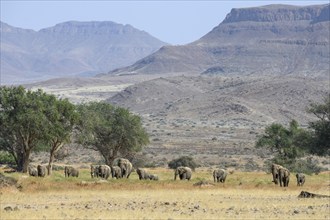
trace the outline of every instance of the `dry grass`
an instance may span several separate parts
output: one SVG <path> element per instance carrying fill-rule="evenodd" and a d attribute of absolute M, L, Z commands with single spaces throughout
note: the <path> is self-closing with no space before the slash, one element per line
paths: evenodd
<path fill-rule="evenodd" d="M 201 187 L 196 187 L 192 185 L 202 179 L 212 183 L 211 170 L 200 169 L 193 173 L 193 181 L 173 181 L 173 171 L 165 169 L 149 169 L 150 173 L 158 174 L 160 181 L 139 181 L 135 172 L 130 179 L 97 181 L 91 179 L 87 170 L 82 170 L 79 178 L 64 179 L 62 172 L 55 172 L 52 177 L 40 178 L 27 177 L 21 174 L 10 174 L 18 179 L 22 188 L 21 192 L 10 187 L 1 189 L 1 202 L 0 213 L 1 219 L 234 219 L 272 219 L 276 218 L 285 219 L 330 219 L 330 199 L 298 199 L 298 194 L 303 190 L 321 194 L 329 195 L 330 172 L 318 175 L 308 176 L 304 187 L 296 187 L 294 175 L 288 189 L 273 186 L 270 174 L 260 173 L 248 173 L 236 172 L 229 176 L 225 184 L 215 184 L 215 186 Z M 11 207 L 12 210 L 5 211 L 5 207 Z"/>

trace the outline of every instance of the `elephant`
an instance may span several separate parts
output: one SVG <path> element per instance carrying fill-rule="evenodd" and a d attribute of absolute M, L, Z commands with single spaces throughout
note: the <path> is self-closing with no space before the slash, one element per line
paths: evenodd
<path fill-rule="evenodd" d="M 106 179 L 108 179 L 111 173 L 111 168 L 107 165 L 100 165 L 98 168 L 98 173 L 99 177 Z"/>
<path fill-rule="evenodd" d="M 119 166 L 112 166 L 111 169 L 112 178 L 114 178 L 118 179 L 122 177 L 121 172 L 121 170 Z"/>
<path fill-rule="evenodd" d="M 65 173 L 65 177 L 70 177 L 70 176 L 74 177 L 78 177 L 79 175 L 79 171 L 73 167 L 69 166 L 65 166 L 64 173 Z"/>
<path fill-rule="evenodd" d="M 130 161 L 126 159 L 122 158 L 121 158 L 119 159 L 118 160 L 118 165 L 121 169 L 121 174 L 122 178 L 127 177 L 125 178 L 129 178 L 130 175 L 133 169 L 133 167 Z"/>
<path fill-rule="evenodd" d="M 38 177 L 44 177 L 46 174 L 46 167 L 41 165 L 38 165 L 37 168 Z"/>
<path fill-rule="evenodd" d="M 297 182 L 297 186 L 303 186 L 305 182 L 305 175 L 302 173 L 297 173 L 296 176 Z"/>
<path fill-rule="evenodd" d="M 38 172 L 37 168 L 36 168 L 33 166 L 29 166 L 28 169 L 29 175 L 32 176 L 37 177 L 38 176 Z"/>
<path fill-rule="evenodd" d="M 99 176 L 99 165 L 91 165 L 91 172 L 90 170 L 91 174 L 91 178 L 95 178 L 94 177 L 98 178 Z"/>
<path fill-rule="evenodd" d="M 158 181 L 159 179 L 157 175 L 153 174 L 149 174 L 149 179 L 151 180 Z"/>
<path fill-rule="evenodd" d="M 283 167 L 282 166 L 279 170 L 279 180 L 281 188 L 283 184 L 283 187 L 288 187 L 289 184 L 290 174 L 289 170 Z"/>
<path fill-rule="evenodd" d="M 138 175 L 140 180 L 147 179 L 149 179 L 149 175 L 146 171 L 145 169 L 140 168 L 139 167 L 136 171 Z"/>
<path fill-rule="evenodd" d="M 272 171 L 273 178 L 273 182 L 277 185 L 279 181 L 279 169 L 284 167 L 280 166 L 282 165 L 274 164 L 272 164 L 271 173 Z"/>
<path fill-rule="evenodd" d="M 189 180 L 191 179 L 192 173 L 191 169 L 188 167 L 178 166 L 180 167 L 177 167 L 175 171 L 174 179 L 175 181 L 178 175 L 179 175 L 180 180 L 185 180 L 185 179 Z"/>
<path fill-rule="evenodd" d="M 227 175 L 227 171 L 226 171 L 223 169 L 217 169 L 219 170 L 214 170 L 213 173 L 214 182 L 218 182 L 225 183 L 225 182 Z"/>

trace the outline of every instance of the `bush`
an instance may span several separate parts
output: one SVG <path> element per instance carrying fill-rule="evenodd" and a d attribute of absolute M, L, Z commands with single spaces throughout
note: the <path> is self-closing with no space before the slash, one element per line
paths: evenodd
<path fill-rule="evenodd" d="M 12 165 L 16 164 L 14 157 L 9 153 L 4 151 L 0 151 L 0 164 L 7 164 Z"/>
<path fill-rule="evenodd" d="M 199 165 L 195 162 L 193 158 L 188 156 L 183 156 L 181 157 L 173 160 L 168 163 L 169 168 L 174 169 L 175 169 L 180 166 L 183 166 L 190 167 L 194 172 L 195 168 L 199 167 Z"/>

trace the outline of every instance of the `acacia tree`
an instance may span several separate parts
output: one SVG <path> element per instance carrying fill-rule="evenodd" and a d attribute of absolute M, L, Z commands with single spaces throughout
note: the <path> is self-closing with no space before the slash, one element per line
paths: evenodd
<path fill-rule="evenodd" d="M 309 138 L 308 133 L 299 127 L 297 121 L 291 120 L 289 128 L 285 128 L 283 125 L 275 123 L 272 124 L 265 129 L 265 134 L 258 138 L 255 146 L 258 148 L 267 148 L 271 150 L 271 152 L 275 153 L 275 159 L 283 161 L 287 163 L 292 162 L 297 158 L 303 156 L 304 148 L 300 144 L 305 142 L 303 141 Z"/>
<path fill-rule="evenodd" d="M 40 90 L 34 92 L 32 91 L 27 91 L 21 86 L 17 87 L 0 87 L 0 122 L 1 126 L 0 133 L 0 149 L 7 151 L 13 156 L 16 162 L 18 171 L 27 172 L 27 168 L 29 164 L 30 155 L 32 151 L 45 136 L 45 130 L 47 130 L 47 116 L 44 114 L 45 110 L 44 100 L 48 98 L 48 95 Z"/>
<path fill-rule="evenodd" d="M 115 107 L 107 103 L 101 102 L 90 102 L 92 103 L 83 104 L 77 107 L 81 118 L 79 125 L 80 134 L 78 139 L 80 143 L 87 147 L 97 150 L 103 157 L 107 165 L 111 166 L 116 158 L 120 156 L 126 157 L 132 153 L 137 152 L 142 150 L 142 147 L 149 143 L 148 135 L 142 125 L 141 118 L 138 116 L 133 114 L 126 109 L 119 107 Z"/>
<path fill-rule="evenodd" d="M 324 99 L 324 103 L 318 104 L 311 104 L 308 110 L 308 112 L 314 114 L 318 120 L 310 123 L 309 125 L 312 130 L 312 144 L 308 146 L 310 146 L 310 152 L 316 154 L 323 156 L 321 155 L 330 155 L 330 92 Z"/>
<path fill-rule="evenodd" d="M 65 143 L 69 142 L 75 124 L 78 118 L 78 114 L 75 109 L 75 106 L 66 99 L 57 99 L 53 96 L 49 96 L 45 103 L 47 106 L 45 113 L 47 117 L 48 121 L 48 126 L 45 139 L 46 144 L 49 146 L 50 152 L 49 162 L 47 167 L 48 171 L 48 175 L 51 175 L 52 171 L 53 162 L 54 160 L 55 154 L 63 145 Z"/>

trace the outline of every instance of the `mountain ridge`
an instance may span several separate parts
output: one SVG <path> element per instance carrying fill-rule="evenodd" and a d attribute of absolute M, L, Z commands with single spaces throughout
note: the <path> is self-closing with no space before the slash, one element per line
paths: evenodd
<path fill-rule="evenodd" d="M 137 60 L 155 51 L 167 43 L 160 41 L 146 32 L 137 29 L 130 25 L 124 25 L 109 21 L 98 22 L 100 21 L 87 22 L 67 21 L 48 28 L 44 28 L 38 31 L 14 27 L 1 21 L 1 61 L 2 83 L 9 81 L 16 81 L 21 78 L 21 81 L 46 79 L 66 76 L 83 75 L 103 72 L 133 63 Z"/>
<path fill-rule="evenodd" d="M 274 5 L 239 9 L 233 9 L 219 25 L 199 39 L 187 45 L 171 46 L 164 46 L 154 53 L 138 61 L 130 66 L 108 72 L 109 75 L 132 74 L 151 74 L 176 72 L 188 74 L 195 73 L 229 75 L 294 75 L 327 78 L 329 70 L 329 36 L 330 32 L 329 5 L 303 6 Z"/>

